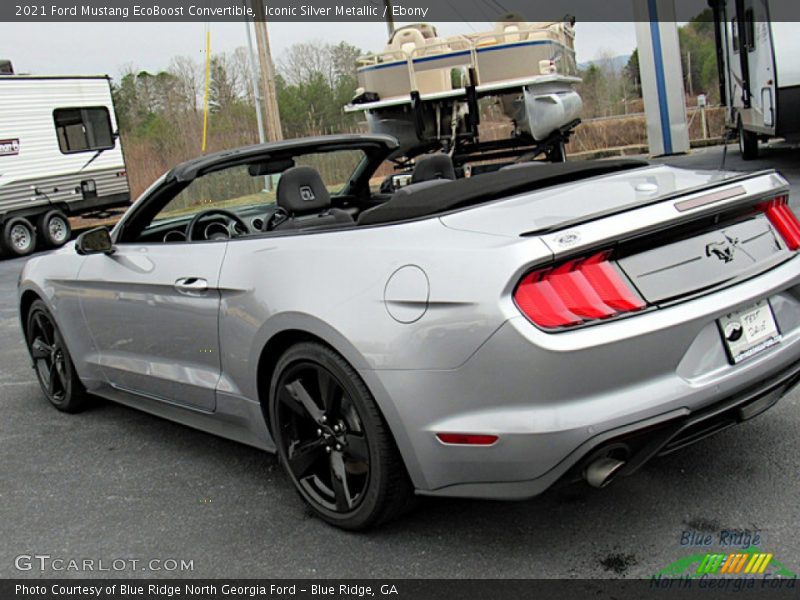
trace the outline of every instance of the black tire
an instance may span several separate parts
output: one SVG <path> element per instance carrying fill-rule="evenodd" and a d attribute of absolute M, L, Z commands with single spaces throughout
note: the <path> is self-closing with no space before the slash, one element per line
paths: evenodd
<path fill-rule="evenodd" d="M 90 397 L 78 377 L 63 338 L 52 315 L 43 301 L 37 300 L 32 304 L 26 319 L 26 340 L 29 352 L 34 362 L 34 369 L 45 396 L 58 410 L 69 413 L 80 412 L 90 405 Z"/>
<path fill-rule="evenodd" d="M 27 219 L 20 217 L 13 217 L 3 224 L 2 236 L 0 239 L 0 244 L 4 253 L 9 256 L 16 257 L 27 256 L 35 250 L 36 244 L 36 232 L 33 226 Z"/>
<path fill-rule="evenodd" d="M 413 487 L 391 433 L 367 387 L 352 367 L 336 352 L 319 343 L 303 342 L 292 347 L 279 359 L 270 385 L 269 418 L 280 461 L 299 494 L 315 514 L 332 525 L 349 530 L 363 530 L 398 517 L 413 507 L 415 498 Z"/>
<path fill-rule="evenodd" d="M 54 248 L 63 246 L 71 238 L 71 227 L 67 216 L 61 210 L 52 210 L 40 216 L 37 222 L 37 229 L 39 235 L 47 247 Z"/>
<path fill-rule="evenodd" d="M 739 146 L 742 157 L 745 160 L 754 160 L 758 158 L 759 154 L 759 149 L 758 136 L 753 132 L 745 130 L 741 118 L 739 118 L 738 123 Z"/>

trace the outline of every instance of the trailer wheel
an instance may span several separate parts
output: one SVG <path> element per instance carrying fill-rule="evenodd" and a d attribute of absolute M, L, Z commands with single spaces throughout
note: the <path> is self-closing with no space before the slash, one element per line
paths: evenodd
<path fill-rule="evenodd" d="M 59 210 L 52 210 L 40 216 L 37 225 L 37 229 L 40 236 L 48 247 L 59 247 L 64 245 L 71 237 L 71 228 L 67 216 Z"/>
<path fill-rule="evenodd" d="M 30 254 L 36 248 L 36 232 L 34 228 L 27 219 L 20 217 L 10 219 L 3 225 L 2 238 L 0 238 L 0 244 L 5 254 L 15 257 L 21 257 Z"/>
<path fill-rule="evenodd" d="M 745 130 L 741 118 L 738 119 L 738 124 L 739 147 L 743 160 L 752 160 L 757 159 L 759 154 L 758 137 L 755 133 Z"/>

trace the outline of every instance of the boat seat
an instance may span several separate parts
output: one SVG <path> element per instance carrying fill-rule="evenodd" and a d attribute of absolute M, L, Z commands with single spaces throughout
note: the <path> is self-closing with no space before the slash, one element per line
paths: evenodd
<path fill-rule="evenodd" d="M 411 56 L 415 58 L 445 54 L 449 51 L 449 47 L 442 44 L 442 40 L 436 36 L 436 30 L 428 25 L 422 24 L 397 29 L 393 34 L 384 50 L 384 56 L 390 56 L 395 60 L 405 60 Z M 416 88 L 422 94 L 450 91 L 452 87 L 449 68 L 421 70 L 415 70 Z"/>
<path fill-rule="evenodd" d="M 529 25 L 536 30 L 529 34 L 528 39 L 533 40 L 552 40 L 563 44 L 568 47 L 572 48 L 574 44 L 568 32 L 568 25 L 562 22 L 538 22 Z"/>
<path fill-rule="evenodd" d="M 424 47 L 426 44 L 426 40 L 421 31 L 417 29 L 408 27 L 410 28 L 402 28 L 395 31 L 385 49 L 385 52 L 392 52 L 396 53 L 401 52 L 405 55 L 411 55 L 415 49 Z"/>
<path fill-rule="evenodd" d="M 502 43 L 512 43 L 527 40 L 528 34 L 524 32 L 520 33 L 520 27 L 515 24 L 504 23 L 497 27 L 497 31 L 500 37 Z"/>
<path fill-rule="evenodd" d="M 419 33 L 421 37 L 427 40 L 430 39 L 438 39 L 437 29 L 428 23 L 414 23 L 400 27 L 394 30 L 389 39 L 388 43 L 391 44 L 399 37 L 403 36 L 408 31 L 413 31 Z"/>
<path fill-rule="evenodd" d="M 531 24 L 523 20 L 520 14 L 511 13 L 506 15 L 500 20 L 495 23 L 494 31 L 498 34 L 500 43 L 512 43 L 527 40 L 529 35 L 524 30 L 531 28 Z"/>

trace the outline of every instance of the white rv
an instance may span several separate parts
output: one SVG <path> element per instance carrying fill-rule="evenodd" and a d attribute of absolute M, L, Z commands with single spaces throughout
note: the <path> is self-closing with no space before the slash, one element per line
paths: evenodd
<path fill-rule="evenodd" d="M 0 247 L 5 255 L 22 256 L 32 252 L 38 239 L 44 246 L 58 247 L 70 239 L 69 216 L 125 205 L 130 202 L 129 188 L 108 77 L 50 77 L 4 74 L 0 76 Z"/>
<path fill-rule="evenodd" d="M 797 22 L 788 21 L 792 3 L 785 0 L 709 0 L 715 14 L 718 58 L 720 70 L 721 99 L 727 108 L 727 126 L 738 131 L 740 147 L 745 160 L 758 157 L 758 141 L 778 137 L 794 141 L 800 138 L 800 33 Z"/>

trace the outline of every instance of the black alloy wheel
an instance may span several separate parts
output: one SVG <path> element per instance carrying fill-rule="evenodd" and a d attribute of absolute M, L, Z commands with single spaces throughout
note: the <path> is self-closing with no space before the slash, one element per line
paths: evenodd
<path fill-rule="evenodd" d="M 329 371 L 317 363 L 299 362 L 288 369 L 278 387 L 278 417 L 282 427 L 282 437 L 288 465 L 294 477 L 307 494 L 325 508 L 342 513 L 352 511 L 361 501 L 369 480 L 369 452 L 360 417 L 351 400 L 346 396 L 342 386 Z"/>
<path fill-rule="evenodd" d="M 318 516 L 333 524 L 346 529 L 363 529 L 399 515 L 409 507 L 413 489 L 391 435 L 363 381 L 343 358 L 325 346 L 313 343 L 303 343 L 293 347 L 280 359 L 271 387 L 270 413 L 273 433 L 282 463 L 298 492 Z"/>
<path fill-rule="evenodd" d="M 52 316 L 42 301 L 38 300 L 33 303 L 27 318 L 27 343 L 37 378 L 48 400 L 58 409 L 67 412 L 77 412 L 86 407 L 88 400 L 86 392 L 75 371 L 72 361 L 61 334 Z"/>

